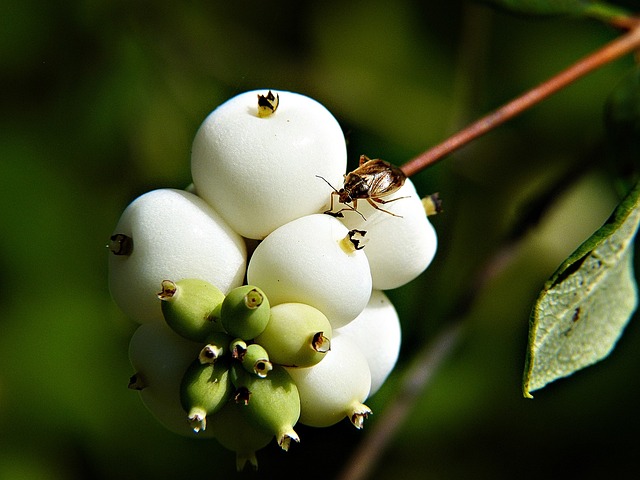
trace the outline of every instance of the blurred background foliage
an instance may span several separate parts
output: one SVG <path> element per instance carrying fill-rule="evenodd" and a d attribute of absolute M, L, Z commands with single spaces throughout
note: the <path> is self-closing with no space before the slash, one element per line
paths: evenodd
<path fill-rule="evenodd" d="M 190 141 L 206 114 L 232 95 L 253 88 L 287 89 L 307 94 L 330 108 L 345 130 L 353 166 L 361 153 L 401 164 L 476 118 L 536 84 L 619 34 L 600 22 L 570 17 L 535 18 L 496 10 L 479 3 L 397 0 L 187 2 L 98 0 L 72 1 L 4 0 L 0 17 L 1 121 L 0 234 L 0 479 L 234 478 L 234 455 L 213 443 L 180 438 L 162 429 L 126 385 L 132 372 L 127 357 L 127 343 L 135 326 L 111 303 L 106 282 L 106 241 L 122 210 L 135 197 L 154 188 L 188 185 Z M 403 321 L 404 346 L 398 368 L 388 383 L 369 403 L 375 413 L 362 433 L 345 423 L 329 429 L 300 428 L 302 442 L 285 455 L 274 445 L 258 453 L 261 469 L 246 478 L 334 478 L 368 430 L 381 417 L 414 353 L 456 317 L 457 308 L 469 294 L 477 268 L 499 251 L 504 261 L 464 314 L 465 333 L 374 470 L 373 478 L 550 478 L 566 471 L 572 478 L 629 478 L 637 468 L 640 328 L 634 320 L 608 360 L 536 393 L 534 400 L 523 400 L 520 389 L 529 312 L 539 289 L 558 264 L 605 220 L 620 197 L 613 145 L 606 140 L 603 107 L 618 81 L 634 67 L 631 56 L 608 65 L 413 179 L 422 195 L 440 191 L 445 211 L 433 220 L 441 243 L 433 266 L 412 284 L 390 293 Z M 503 248 L 516 231 L 521 236 L 514 248 Z M 639 11 L 637 0 L 615 3 Z M 521 223 L 541 212 L 539 223 Z"/>

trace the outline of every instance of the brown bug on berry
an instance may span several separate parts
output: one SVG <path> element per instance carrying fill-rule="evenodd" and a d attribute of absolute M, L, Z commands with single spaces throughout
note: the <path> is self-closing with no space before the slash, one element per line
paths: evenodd
<path fill-rule="evenodd" d="M 323 213 L 338 217 L 343 217 L 343 210 L 353 210 L 367 220 L 357 208 L 357 201 L 361 199 L 365 200 L 375 209 L 397 217 L 402 217 L 382 208 L 377 204 L 385 204 L 407 197 L 400 197 L 387 200 L 383 198 L 399 190 L 405 184 L 406 176 L 401 169 L 381 159 L 371 159 L 364 155 L 360 156 L 359 167 L 344 176 L 344 186 L 337 191 L 327 180 L 320 176 L 316 176 L 322 179 L 334 190 L 331 194 L 331 207 Z M 346 206 L 340 210 L 333 212 L 335 195 L 339 202 Z"/>

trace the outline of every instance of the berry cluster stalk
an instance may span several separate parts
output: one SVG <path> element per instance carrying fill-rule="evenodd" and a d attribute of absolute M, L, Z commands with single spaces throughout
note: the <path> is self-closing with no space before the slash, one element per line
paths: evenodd
<path fill-rule="evenodd" d="M 615 27 L 629 31 L 565 69 L 556 75 L 476 121 L 462 130 L 408 162 L 401 167 L 406 176 L 411 176 L 436 163 L 463 146 L 516 116 L 589 73 L 629 53 L 640 50 L 640 18 L 630 17 L 612 18 L 609 23 Z M 464 329 L 464 324 L 459 323 L 466 313 L 458 314 L 455 320 L 433 341 L 416 354 L 413 364 L 406 374 L 401 387 L 387 408 L 382 418 L 370 428 L 370 433 L 354 452 L 338 478 L 342 480 L 360 480 L 368 477 L 375 467 L 376 461 L 381 459 L 384 451 L 410 413 L 413 406 L 435 373 L 458 343 Z M 504 256 L 508 257 L 516 242 L 510 242 L 498 248 L 481 269 L 472 286 L 471 300 L 467 299 L 466 307 L 484 286 L 486 277 L 496 273 L 495 266 L 504 266 Z"/>
<path fill-rule="evenodd" d="M 630 29 L 627 33 L 612 41 L 600 49 L 588 55 L 561 72 L 481 118 L 452 136 L 406 163 L 401 167 L 407 178 L 432 165 L 463 146 L 516 116 L 584 76 L 605 65 L 619 58 L 640 48 L 640 18 L 619 20 L 614 24 Z"/>

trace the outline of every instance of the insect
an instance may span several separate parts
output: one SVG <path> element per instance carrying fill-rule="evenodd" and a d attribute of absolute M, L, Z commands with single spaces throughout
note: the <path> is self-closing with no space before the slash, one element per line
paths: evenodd
<path fill-rule="evenodd" d="M 383 198 L 399 190 L 405 182 L 406 176 L 401 169 L 381 159 L 371 159 L 364 155 L 360 156 L 359 167 L 344 176 L 344 186 L 339 190 L 333 187 L 327 180 L 320 176 L 316 176 L 322 179 L 334 190 L 331 194 L 331 207 L 323 213 L 338 217 L 343 217 L 343 210 L 351 210 L 356 212 L 365 220 L 364 215 L 356 209 L 358 200 L 366 200 L 373 208 L 396 217 L 400 216 L 382 208 L 378 205 L 388 203 L 407 197 L 400 197 L 387 200 Z M 333 212 L 335 195 L 339 202 L 346 206 L 340 210 Z"/>

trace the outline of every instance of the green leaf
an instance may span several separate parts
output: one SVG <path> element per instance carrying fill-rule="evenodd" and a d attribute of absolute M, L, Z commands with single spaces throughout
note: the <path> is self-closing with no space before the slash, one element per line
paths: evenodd
<path fill-rule="evenodd" d="M 539 15 L 571 15 L 592 17 L 604 20 L 619 16 L 629 16 L 628 12 L 619 7 L 601 1 L 593 0 L 484 0 L 487 2 L 514 12 Z"/>
<path fill-rule="evenodd" d="M 546 283 L 533 309 L 530 320 L 529 339 L 523 386 L 524 397 L 532 398 L 530 392 L 541 388 L 552 381 L 569 375 L 606 357 L 611 351 L 636 308 L 638 299 L 633 267 L 633 241 L 640 222 L 640 181 L 616 209 L 607 222 L 578 248 L 558 269 Z"/>

